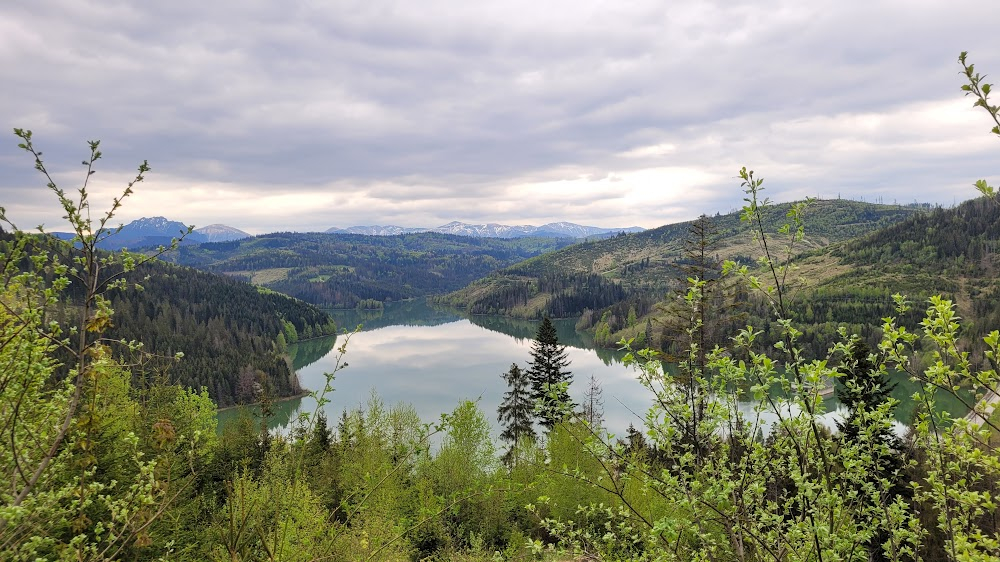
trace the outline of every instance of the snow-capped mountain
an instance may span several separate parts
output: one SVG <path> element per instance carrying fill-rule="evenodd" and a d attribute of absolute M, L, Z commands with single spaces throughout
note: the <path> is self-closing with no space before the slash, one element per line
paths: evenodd
<path fill-rule="evenodd" d="M 424 228 L 410 228 L 391 225 L 370 225 L 368 226 L 354 226 L 342 229 L 334 227 L 324 231 L 328 233 L 361 234 L 366 235 L 389 236 L 407 233 L 425 232 L 431 230 Z"/>
<path fill-rule="evenodd" d="M 583 238 L 597 236 L 613 235 L 622 232 L 628 233 L 635 232 L 642 232 L 644 229 L 640 227 L 610 228 L 605 228 L 589 226 L 584 226 L 573 223 L 565 222 L 557 222 L 553 223 L 548 223 L 537 228 L 540 232 L 555 233 L 564 236 L 576 238 Z"/>
<path fill-rule="evenodd" d="M 537 227 L 529 225 L 520 225 L 512 226 L 495 223 L 481 224 L 471 224 L 454 221 L 430 230 L 435 232 L 465 236 L 475 237 L 508 238 L 531 236 L 537 231 Z"/>
<path fill-rule="evenodd" d="M 194 229 L 194 232 L 204 236 L 206 242 L 221 242 L 237 240 L 251 237 L 251 235 L 239 229 L 222 224 L 214 224 Z"/>
<path fill-rule="evenodd" d="M 513 238 L 530 236 L 551 237 L 584 238 L 594 236 L 603 236 L 616 234 L 620 232 L 636 232 L 645 230 L 639 227 L 615 228 L 605 228 L 590 226 L 585 226 L 567 222 L 549 223 L 541 226 L 527 225 L 507 225 L 495 223 L 479 224 L 470 224 L 455 221 L 430 230 L 437 232 L 468 236 L 479 237 Z"/>
<path fill-rule="evenodd" d="M 384 236 L 418 232 L 434 232 L 473 237 L 506 238 L 515 238 L 531 236 L 552 237 L 583 238 L 595 236 L 608 236 L 623 232 L 636 232 L 645 230 L 639 227 L 615 228 L 606 228 L 587 226 L 566 222 L 549 223 L 541 226 L 525 225 L 506 225 L 497 223 L 473 224 L 455 221 L 433 228 L 411 228 L 389 225 L 355 226 L 342 229 L 336 227 L 328 229 L 326 233 L 346 233 Z"/>

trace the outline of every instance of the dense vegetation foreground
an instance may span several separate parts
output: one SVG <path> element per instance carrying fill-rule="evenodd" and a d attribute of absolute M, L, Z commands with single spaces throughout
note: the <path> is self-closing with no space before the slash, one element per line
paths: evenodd
<path fill-rule="evenodd" d="M 619 438 L 604 433 L 594 402 L 577 407 L 568 399 L 566 363 L 548 322 L 542 322 L 527 372 L 514 365 L 504 376 L 511 386 L 499 413 L 505 428 L 502 461 L 490 434 L 489 414 L 466 401 L 430 425 L 406 405 L 387 406 L 376 399 L 330 424 L 321 413 L 305 416 L 289 435 L 275 435 L 249 417 L 217 434 L 214 403 L 206 392 L 144 376 L 145 346 L 113 337 L 112 294 L 137 289 L 135 271 L 151 257 L 97 252 L 106 224 L 148 169 L 145 163 L 106 216 L 91 221 L 85 186 L 71 198 L 49 176 L 28 131 L 15 130 L 58 199 L 77 237 L 56 252 L 18 231 L 4 247 L 0 311 L 0 454 L 0 557 L 4 560 L 684 560 L 739 561 L 1000 560 L 1000 455 L 996 449 L 999 331 L 983 332 L 981 359 L 970 359 L 953 302 L 937 296 L 915 304 L 895 294 L 895 312 L 882 320 L 873 346 L 847 325 L 828 341 L 825 356 L 807 360 L 787 287 L 792 257 L 808 231 L 801 204 L 791 205 L 776 232 L 766 228 L 762 180 L 749 170 L 740 171 L 747 202 L 741 215 L 756 244 L 754 265 L 727 260 L 720 280 L 691 277 L 680 308 L 685 321 L 674 342 L 678 368 L 665 373 L 657 351 L 646 349 L 629 354 L 654 401 L 641 428 Z M 702 344 L 719 302 L 716 291 L 731 286 L 763 299 L 770 313 L 768 334 L 753 326 L 742 327 L 712 350 Z M 903 436 L 894 430 L 887 374 L 891 367 L 920 382 L 916 419 Z M 956 420 L 934 408 L 937 396 L 961 391 L 977 396 L 970 415 Z M 820 392 L 834 379 L 846 411 L 834 429 L 826 425 Z M 969 93 L 990 112 L 1000 134 L 999 110 L 987 103 L 989 90 L 962 55 Z M 341 362 L 315 397 L 325 404 Z M 738 398 L 750 394 L 758 401 L 750 411 L 739 407 Z M 350 353 L 350 335 L 339 339 L 341 359 Z M 922 321 L 905 325 L 912 309 L 922 310 Z M 94 141 L 87 173 L 101 155 Z M 71 308 L 63 305 L 69 291 L 79 291 Z M 987 199 L 996 199 L 993 188 L 977 184 Z"/>

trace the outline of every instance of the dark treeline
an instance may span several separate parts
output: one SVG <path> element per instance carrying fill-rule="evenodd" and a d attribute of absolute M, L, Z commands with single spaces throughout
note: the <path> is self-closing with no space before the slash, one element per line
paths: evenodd
<path fill-rule="evenodd" d="M 575 275 L 548 274 L 542 276 L 539 280 L 539 288 L 541 292 L 554 295 L 546 304 L 543 314 L 554 317 L 567 317 L 579 315 L 587 308 L 600 308 L 619 301 L 625 297 L 625 290 L 617 283 L 595 274 Z"/>
<path fill-rule="evenodd" d="M 530 300 L 538 295 L 546 295 L 546 301 L 531 317 L 536 318 L 547 317 L 562 318 L 580 315 L 587 309 L 600 309 L 626 298 L 626 291 L 619 283 L 596 274 L 578 274 L 548 273 L 542 275 L 535 281 L 520 281 L 514 280 L 503 283 L 497 290 L 489 291 L 468 305 L 469 312 L 476 314 L 509 314 L 515 309 L 526 305 Z"/>
<path fill-rule="evenodd" d="M 299 277 L 293 277 L 294 273 L 290 272 L 290 278 L 268 283 L 269 288 L 295 297 L 315 305 L 330 308 L 355 308 L 366 301 L 373 300 L 383 302 L 397 301 L 417 296 L 414 291 L 408 290 L 402 274 L 383 276 L 391 280 L 391 287 L 370 277 L 363 271 L 356 270 L 324 281 L 313 281 Z M 411 281 L 412 277 L 406 276 L 405 281 Z M 432 275 L 424 270 L 423 275 Z M 373 272 L 373 276 L 380 275 Z"/>

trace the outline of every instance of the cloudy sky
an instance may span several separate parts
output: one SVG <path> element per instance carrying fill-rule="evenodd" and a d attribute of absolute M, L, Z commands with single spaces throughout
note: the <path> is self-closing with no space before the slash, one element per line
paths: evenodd
<path fill-rule="evenodd" d="M 989 135 L 988 115 L 961 95 L 957 54 L 966 49 L 979 70 L 1000 76 L 997 0 L 809 0 L 465 1 L 89 0 L 12 0 L 0 4 L 0 125 L 0 203 L 19 227 L 61 227 L 59 207 L 10 132 L 14 126 L 31 129 L 51 171 L 66 190 L 80 186 L 87 139 L 101 139 L 105 156 L 91 186 L 95 210 L 106 205 L 144 158 L 153 170 L 117 218 L 123 220 L 160 215 L 194 225 L 224 223 L 255 233 L 369 224 L 434 226 L 451 221 L 535 224 L 561 220 L 600 226 L 654 226 L 736 208 L 742 203 L 736 172 L 745 164 L 766 179 L 767 195 L 779 202 L 810 196 L 950 204 L 973 197 L 972 182 L 981 177 L 1000 183 L 1000 140 Z"/>

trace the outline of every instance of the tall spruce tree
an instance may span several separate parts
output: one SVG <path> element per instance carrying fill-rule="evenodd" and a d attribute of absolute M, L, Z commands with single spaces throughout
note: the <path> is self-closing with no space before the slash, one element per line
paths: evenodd
<path fill-rule="evenodd" d="M 559 344 L 556 329 L 549 318 L 545 317 L 538 329 L 531 351 L 532 358 L 528 371 L 528 375 L 531 385 L 531 397 L 539 405 L 538 416 L 540 424 L 550 430 L 574 404 L 568 394 L 567 387 L 572 380 L 572 373 L 566 369 L 570 364 L 564 346 Z"/>
<path fill-rule="evenodd" d="M 870 424 L 870 415 L 891 398 L 891 392 L 896 386 L 871 358 L 871 351 L 867 344 L 856 336 L 848 344 L 848 352 L 838 370 L 841 375 L 835 390 L 838 400 L 849 410 L 846 420 L 836 422 L 843 439 L 855 441 L 861 432 Z M 882 443 L 895 448 L 899 448 L 895 436 L 890 428 L 878 427 L 877 436 Z"/>
<path fill-rule="evenodd" d="M 704 214 L 690 224 L 688 236 L 684 241 L 684 259 L 680 266 L 680 277 L 681 287 L 676 294 L 682 298 L 686 295 L 688 287 L 687 280 L 692 278 L 705 282 L 700 291 L 696 317 L 699 325 L 694 333 L 685 340 L 692 338 L 698 346 L 694 367 L 699 371 L 705 371 L 707 351 L 722 339 L 718 331 L 723 319 L 725 306 L 721 301 L 721 295 L 717 283 L 721 276 L 721 263 L 716 254 L 720 244 L 718 231 L 712 220 Z M 683 326 L 680 330 L 684 331 L 689 326 Z"/>
<path fill-rule="evenodd" d="M 498 409 L 498 421 L 505 427 L 500 435 L 501 439 L 511 444 L 503 457 L 504 463 L 511 467 L 516 464 L 517 456 L 516 452 L 519 444 L 526 439 L 534 440 L 533 413 L 534 405 L 529 386 L 530 382 L 527 373 L 516 364 L 512 364 L 509 371 L 501 375 L 508 385 L 509 389 L 504 395 L 503 399 Z"/>
<path fill-rule="evenodd" d="M 724 343 L 723 328 L 727 324 L 728 306 L 720 283 L 722 266 L 716 254 L 720 243 L 718 231 L 712 219 L 703 214 L 692 222 L 683 243 L 683 259 L 678 261 L 677 289 L 672 294 L 666 309 L 670 315 L 661 334 L 661 345 L 667 360 L 678 365 L 673 380 L 677 392 L 670 395 L 679 402 L 667 411 L 679 433 L 679 442 L 689 449 L 700 459 L 706 453 L 705 448 L 709 442 L 703 422 L 710 399 L 706 370 L 708 353 L 715 345 Z"/>
<path fill-rule="evenodd" d="M 903 471 L 905 462 L 903 442 L 886 423 L 880 410 L 888 402 L 892 400 L 891 393 L 895 385 L 878 363 L 872 361 L 870 347 L 855 335 L 849 342 L 846 355 L 838 370 L 841 376 L 837 379 L 836 397 L 849 410 L 846 419 L 836 422 L 843 445 L 860 447 L 869 459 L 871 480 L 877 487 L 888 486 L 879 490 L 880 504 L 887 505 L 899 497 L 910 498 L 912 494 L 906 483 Z M 877 562 L 889 560 L 882 546 L 890 537 L 889 529 L 878 527 L 866 545 L 870 561 Z M 895 407 L 890 403 L 889 416 Z"/>

